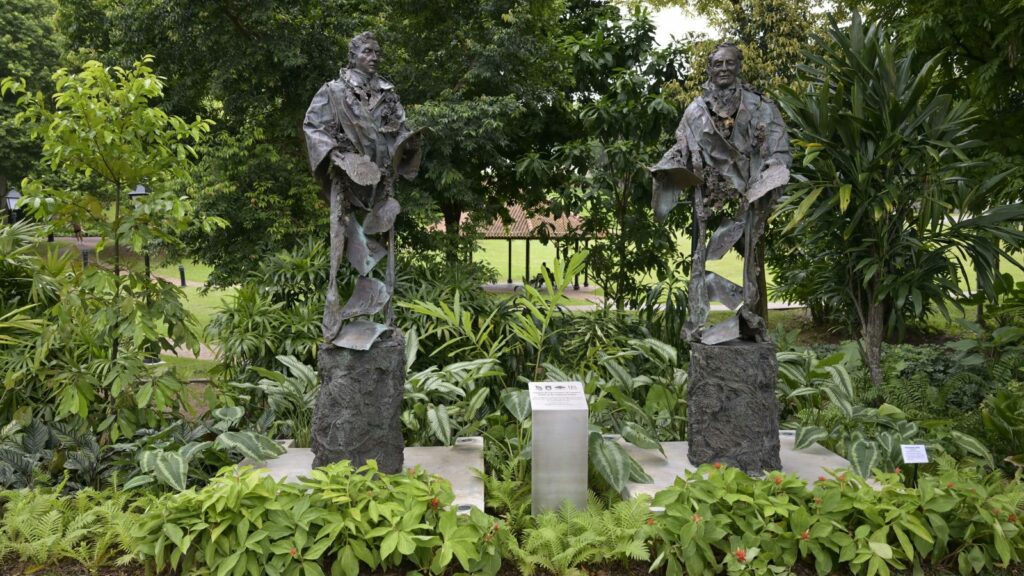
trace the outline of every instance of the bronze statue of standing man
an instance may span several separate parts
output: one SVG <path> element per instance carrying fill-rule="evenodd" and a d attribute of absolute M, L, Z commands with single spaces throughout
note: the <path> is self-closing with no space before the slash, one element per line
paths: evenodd
<path fill-rule="evenodd" d="M 676 132 L 676 143 L 652 170 L 654 177 L 653 209 L 660 220 L 679 202 L 681 191 L 692 187 L 693 248 L 689 290 L 689 315 L 682 334 L 690 343 L 690 379 L 687 433 L 689 461 L 695 465 L 716 462 L 737 466 L 752 476 L 781 468 L 778 408 L 775 393 L 777 366 L 774 345 L 767 339 L 765 319 L 758 314 L 760 303 L 758 249 L 779 190 L 789 179 L 790 152 L 785 126 L 775 103 L 741 82 L 742 53 L 734 44 L 720 44 L 709 57 L 708 78 L 702 93 L 687 108 Z M 735 246 L 744 256 L 742 287 L 706 270 L 706 262 L 718 259 Z M 710 300 L 720 301 L 735 312 L 734 316 L 713 326 L 707 326 Z"/>
<path fill-rule="evenodd" d="M 420 162 L 419 137 L 406 126 L 406 115 L 392 84 L 377 74 L 382 51 L 373 33 L 365 32 L 352 39 L 349 45 L 349 66 L 341 71 L 340 77 L 323 85 L 313 98 L 303 124 L 311 169 L 322 185 L 330 208 L 330 270 L 323 321 L 324 344 L 320 346 L 317 361 L 320 387 L 311 425 L 312 448 L 315 468 L 345 459 L 357 467 L 374 459 L 382 472 L 395 473 L 402 469 L 404 454 L 401 414 L 405 377 L 405 340 L 400 330 L 393 326 L 392 300 L 395 280 L 395 220 L 401 209 L 394 190 L 398 177 L 415 178 Z M 358 272 L 350 298 L 342 305 L 338 283 L 343 258 Z M 372 274 L 377 263 L 387 258 L 383 281 Z M 370 319 L 383 311 L 383 324 Z"/>
<path fill-rule="evenodd" d="M 690 308 L 683 335 L 689 340 L 711 345 L 737 339 L 765 341 L 766 325 L 757 311 L 763 295 L 758 291 L 760 267 L 756 256 L 768 217 L 782 187 L 789 179 L 790 151 L 785 126 L 776 104 L 741 81 L 742 53 L 737 46 L 727 43 L 716 47 L 708 60 L 708 79 L 701 94 L 687 107 L 676 132 L 676 143 L 652 170 L 654 177 L 653 208 L 658 219 L 663 219 L 676 204 L 684 188 L 693 187 L 693 254 L 689 288 Z M 734 246 L 744 257 L 743 287 L 706 270 L 706 262 L 719 259 Z M 710 300 L 720 301 L 737 313 L 733 318 L 712 327 L 706 327 Z M 709 241 L 707 232 L 714 229 Z"/>
<path fill-rule="evenodd" d="M 416 177 L 420 160 L 418 135 L 407 128 L 405 113 L 392 84 L 377 74 L 382 51 L 373 33 L 365 32 L 352 39 L 349 45 L 349 66 L 341 71 L 340 77 L 323 85 L 314 97 L 306 113 L 303 128 L 311 169 L 322 185 L 330 208 L 330 270 L 323 321 L 324 341 L 340 347 L 365 351 L 393 323 L 391 299 L 394 289 L 394 222 L 401 208 L 393 192 L 398 175 L 410 180 Z M 358 273 L 352 296 L 344 305 L 339 301 L 338 270 L 344 257 Z M 386 257 L 387 261 L 384 282 L 370 274 L 376 264 Z M 358 317 L 371 316 L 383 310 L 386 314 L 383 324 L 364 319 L 345 322 Z"/>

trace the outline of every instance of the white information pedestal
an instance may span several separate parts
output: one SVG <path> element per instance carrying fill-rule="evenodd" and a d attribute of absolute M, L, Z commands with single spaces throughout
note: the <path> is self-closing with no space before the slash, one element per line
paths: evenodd
<path fill-rule="evenodd" d="M 550 510 L 558 510 L 566 500 L 581 509 L 586 507 L 588 491 L 588 410 L 582 382 L 530 382 L 529 387 L 533 423 L 532 442 L 532 511 L 534 515 Z"/>

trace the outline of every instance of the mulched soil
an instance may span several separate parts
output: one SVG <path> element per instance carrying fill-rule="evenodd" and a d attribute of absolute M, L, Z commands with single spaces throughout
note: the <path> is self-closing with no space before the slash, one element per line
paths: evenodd
<path fill-rule="evenodd" d="M 6 561 L 0 561 L 0 576 L 20 576 L 24 575 L 39 576 L 90 576 L 89 571 L 74 561 L 69 560 L 53 565 L 41 567 L 30 563 Z M 144 576 L 146 572 L 141 565 L 133 565 L 126 567 L 112 567 L 100 569 L 96 574 L 100 576 Z"/>

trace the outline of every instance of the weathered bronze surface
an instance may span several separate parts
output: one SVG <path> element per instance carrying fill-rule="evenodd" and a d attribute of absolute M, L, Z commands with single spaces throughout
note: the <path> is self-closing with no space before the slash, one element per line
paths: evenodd
<path fill-rule="evenodd" d="M 306 113 L 303 128 L 311 170 L 321 183 L 330 208 L 330 270 L 323 321 L 323 336 L 326 343 L 366 351 L 383 331 L 376 326 L 392 326 L 392 297 L 394 289 L 394 222 L 401 208 L 393 192 L 398 175 L 410 180 L 416 177 L 420 161 L 419 134 L 406 127 L 404 110 L 392 84 L 376 73 L 382 51 L 373 34 L 366 31 L 353 39 L 349 46 L 349 66 L 341 71 L 339 78 L 323 85 L 314 97 Z M 360 274 L 353 295 L 343 306 L 339 299 L 337 272 L 344 259 Z M 367 319 L 361 321 L 375 326 L 370 330 L 363 324 L 341 336 L 343 321 L 359 316 L 370 316 L 385 310 L 384 325 L 377 325 Z M 387 256 L 388 261 L 384 282 L 369 278 L 376 264 Z"/>
<path fill-rule="evenodd" d="M 721 44 L 709 57 L 708 80 L 701 95 L 687 107 L 676 132 L 676 143 L 651 170 L 654 176 L 652 206 L 658 219 L 664 219 L 686 189 L 692 189 L 694 249 L 689 287 L 689 317 L 683 329 L 684 337 L 693 342 L 717 344 L 736 339 L 764 342 L 767 338 L 765 321 L 757 313 L 761 297 L 758 287 L 759 264 L 756 259 L 766 223 L 780 190 L 789 180 L 791 159 L 787 134 L 781 115 L 773 102 L 741 81 L 742 53 L 734 44 Z M 735 285 L 706 271 L 706 262 L 720 258 L 733 247 L 744 255 L 742 300 L 737 307 Z M 736 316 L 718 326 L 707 327 L 710 300 L 720 300 L 736 312 Z"/>

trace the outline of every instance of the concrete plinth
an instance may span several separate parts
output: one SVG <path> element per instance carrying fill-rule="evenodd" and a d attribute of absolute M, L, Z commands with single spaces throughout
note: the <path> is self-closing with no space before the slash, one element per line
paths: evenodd
<path fill-rule="evenodd" d="M 450 447 L 405 447 L 404 452 L 405 468 L 421 467 L 424 471 L 444 478 L 450 482 L 455 496 L 454 505 L 460 513 L 468 513 L 471 506 L 484 509 L 484 481 L 475 475 L 474 470 L 484 470 L 483 449 L 483 437 L 467 437 L 457 439 L 455 445 Z M 276 458 L 262 463 L 250 463 L 266 470 L 267 474 L 277 480 L 285 479 L 290 482 L 297 482 L 300 476 L 308 475 L 313 468 L 314 453 L 308 448 L 288 448 L 287 452 Z"/>
<path fill-rule="evenodd" d="M 662 442 L 665 457 L 659 451 L 640 448 L 621 440 L 619 442 L 653 480 L 651 484 L 627 483 L 623 496 L 630 498 L 642 494 L 652 495 L 672 485 L 678 477 L 683 477 L 687 471 L 695 471 L 696 467 L 689 462 L 687 442 Z M 812 485 L 817 481 L 818 477 L 826 474 L 826 469 L 831 470 L 850 467 L 850 462 L 818 444 L 799 451 L 794 449 L 795 437 L 791 431 L 784 431 L 779 434 L 782 472 L 795 474 Z"/>

